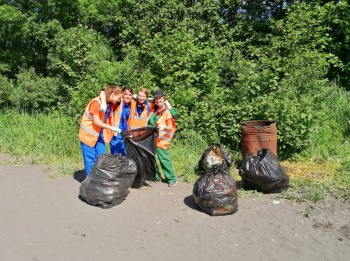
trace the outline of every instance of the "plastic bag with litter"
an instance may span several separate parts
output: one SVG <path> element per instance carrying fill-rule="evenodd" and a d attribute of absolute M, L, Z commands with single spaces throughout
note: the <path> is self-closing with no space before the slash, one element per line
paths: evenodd
<path fill-rule="evenodd" d="M 89 174 L 80 185 L 80 196 L 89 204 L 103 208 L 110 208 L 123 202 L 129 193 L 129 189 L 135 178 L 137 171 L 137 167 L 134 161 L 119 154 L 104 154 L 99 156 Z"/>
<path fill-rule="evenodd" d="M 259 190 L 265 193 L 271 193 L 280 192 L 286 189 L 290 186 L 289 177 L 284 171 L 275 155 L 268 149 L 258 150 L 258 156 L 250 155 L 244 158 L 242 166 L 239 169 L 239 174 L 242 178 L 242 183 L 243 187 L 250 189 L 254 189 Z"/>
<path fill-rule="evenodd" d="M 193 190 L 193 197 L 195 202 L 198 207 L 202 209 L 206 213 L 215 216 L 234 214 L 238 209 L 238 204 L 237 189 L 236 184 L 234 180 L 229 173 L 215 167 L 212 167 L 208 172 L 203 175 L 195 182 Z"/>
<path fill-rule="evenodd" d="M 198 171 L 205 172 L 209 171 L 213 166 L 215 166 L 220 169 L 224 171 L 228 171 L 232 164 L 232 159 L 230 155 L 223 149 L 218 145 L 212 145 L 207 148 L 202 155 L 202 156 L 198 164 Z"/>
<path fill-rule="evenodd" d="M 145 127 L 141 128 L 124 132 L 122 134 L 124 138 L 125 148 L 126 146 L 127 157 L 134 160 L 137 166 L 138 171 L 134 181 L 132 185 L 133 188 L 138 188 L 144 185 L 147 185 L 146 181 L 154 181 L 155 179 L 156 168 L 155 147 L 155 143 L 158 133 L 157 129 L 154 127 Z"/>

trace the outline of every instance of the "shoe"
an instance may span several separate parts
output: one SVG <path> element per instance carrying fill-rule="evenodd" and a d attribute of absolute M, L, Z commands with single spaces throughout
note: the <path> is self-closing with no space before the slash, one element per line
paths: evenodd
<path fill-rule="evenodd" d="M 170 187 L 174 187 L 177 183 L 176 180 L 175 182 L 171 182 L 167 185 Z"/>

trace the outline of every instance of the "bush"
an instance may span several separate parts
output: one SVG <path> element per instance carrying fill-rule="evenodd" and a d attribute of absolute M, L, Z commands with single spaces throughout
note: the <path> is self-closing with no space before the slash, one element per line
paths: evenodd
<path fill-rule="evenodd" d="M 17 80 L 13 88 L 9 92 L 9 102 L 19 111 L 24 110 L 28 111 L 47 112 L 51 112 L 59 109 L 61 104 L 62 98 L 59 94 L 60 89 L 62 82 L 60 78 L 42 77 L 35 73 L 34 68 L 30 68 L 29 70 L 22 69 L 17 76 Z"/>

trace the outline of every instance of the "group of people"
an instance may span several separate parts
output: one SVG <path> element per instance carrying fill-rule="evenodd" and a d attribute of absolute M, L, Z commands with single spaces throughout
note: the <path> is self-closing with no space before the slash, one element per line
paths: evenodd
<path fill-rule="evenodd" d="M 144 127 L 157 127 L 158 132 L 158 136 L 156 140 L 156 147 L 155 151 L 167 182 L 169 187 L 176 186 L 177 180 L 169 154 L 167 150 L 176 131 L 176 126 L 175 119 L 179 116 L 172 107 L 167 99 L 166 94 L 163 90 L 156 90 L 153 94 L 153 101 L 149 96 L 149 91 L 145 88 L 140 88 L 135 96 L 132 88 L 127 86 L 122 89 L 118 86 L 114 85 L 108 85 L 101 92 L 99 96 L 91 100 L 86 107 L 80 125 L 79 134 L 86 176 L 88 176 L 99 155 L 106 153 L 106 143 L 110 143 L 110 151 L 113 155 L 119 153 L 126 157 L 126 151 L 123 137 L 121 134 L 122 131 L 132 130 Z M 159 171 L 160 169 L 156 166 L 155 180 L 160 180 L 161 176 Z"/>

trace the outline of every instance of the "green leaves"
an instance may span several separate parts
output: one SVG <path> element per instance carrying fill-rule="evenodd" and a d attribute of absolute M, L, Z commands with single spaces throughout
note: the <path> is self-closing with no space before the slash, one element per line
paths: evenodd
<path fill-rule="evenodd" d="M 178 122 L 178 136 L 187 137 L 190 132 L 199 133 L 209 141 L 219 142 L 235 148 L 240 146 L 240 121 L 259 119 L 278 121 L 279 155 L 290 155 L 304 151 L 319 139 L 314 133 L 319 132 L 330 138 L 329 129 L 336 128 L 342 133 L 347 133 L 343 123 L 350 113 L 345 105 L 348 98 L 336 85 L 330 85 L 331 81 L 349 83 L 350 39 L 349 4 L 345 1 L 302 1 L 293 5 L 294 1 L 247 1 L 225 0 L 177 1 L 173 0 L 121 1 L 51 0 L 47 1 L 8 1 L 0 6 L 0 91 L 0 105 L 42 111 L 62 106 L 69 115 L 80 115 L 83 108 L 109 81 L 122 85 L 130 85 L 136 89 L 143 85 L 152 90 L 161 88 L 167 91 L 170 100 L 176 110 L 182 115 Z M 332 105 L 340 102 L 344 105 L 336 113 L 336 120 L 332 120 Z"/>
<path fill-rule="evenodd" d="M 59 109 L 59 104 L 62 100 L 59 94 L 60 88 L 62 84 L 61 80 L 58 78 L 45 77 L 41 77 L 35 73 L 34 69 L 30 68 L 28 71 L 22 70 L 17 76 L 17 81 L 15 87 L 8 91 L 8 103 L 9 103 L 20 111 L 23 110 L 39 112 L 50 112 Z"/>

